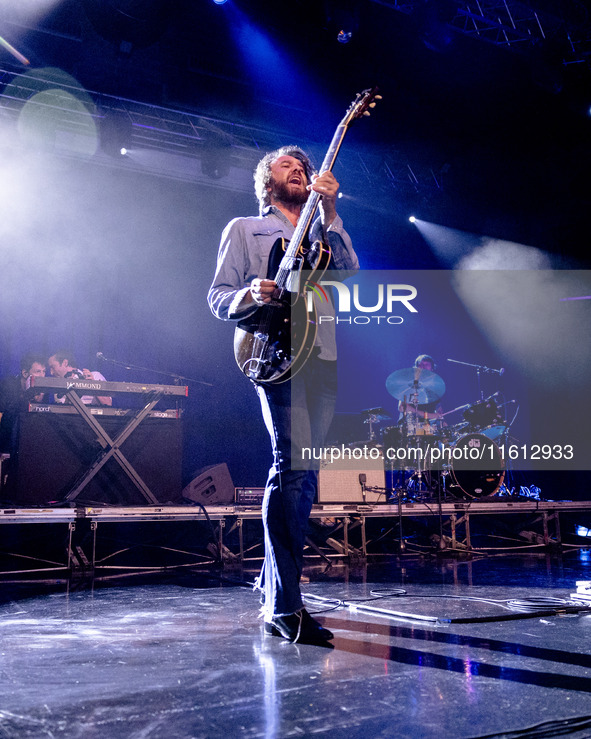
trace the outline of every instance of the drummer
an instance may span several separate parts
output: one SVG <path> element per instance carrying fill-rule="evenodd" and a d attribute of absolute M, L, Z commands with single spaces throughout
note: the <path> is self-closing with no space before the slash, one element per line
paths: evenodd
<path fill-rule="evenodd" d="M 426 403 L 412 404 L 410 396 L 408 400 L 399 400 L 398 409 L 401 415 L 399 420 L 404 419 L 404 414 L 409 412 L 415 416 L 418 422 L 424 421 L 431 424 L 432 428 L 439 425 L 445 426 L 443 419 L 443 410 L 439 398 L 431 402 Z M 422 371 L 434 372 L 436 367 L 435 360 L 430 355 L 422 354 L 415 358 L 414 367 Z"/>

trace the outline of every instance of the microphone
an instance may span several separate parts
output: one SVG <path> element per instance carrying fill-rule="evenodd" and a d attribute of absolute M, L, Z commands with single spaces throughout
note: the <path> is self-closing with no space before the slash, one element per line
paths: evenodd
<path fill-rule="evenodd" d="M 102 352 L 97 352 L 95 356 L 98 360 L 108 363 L 123 367 L 127 370 L 135 369 L 134 367 L 125 364 L 121 361 L 106 357 Z M 143 368 L 138 368 L 141 369 Z"/>
<path fill-rule="evenodd" d="M 365 504 L 366 502 L 366 485 L 367 477 L 365 473 L 359 473 L 358 478 L 361 487 L 363 503 Z"/>

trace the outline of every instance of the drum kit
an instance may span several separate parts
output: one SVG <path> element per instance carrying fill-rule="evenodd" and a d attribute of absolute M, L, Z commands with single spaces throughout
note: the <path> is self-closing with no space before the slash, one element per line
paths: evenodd
<path fill-rule="evenodd" d="M 442 497 L 449 494 L 456 498 L 479 499 L 495 495 L 504 483 L 505 467 L 502 449 L 511 424 L 506 417 L 506 406 L 515 401 L 501 402 L 500 392 L 467 404 L 442 413 L 438 403 L 445 392 L 445 381 L 434 372 L 417 366 L 392 372 L 386 380 L 386 390 L 399 401 L 400 419 L 396 424 L 384 408 L 371 408 L 361 412 L 365 422 L 369 427 L 369 440 L 363 443 L 382 448 L 387 474 L 387 487 L 400 497 L 401 493 L 408 500 L 419 500 L 436 495 Z M 449 425 L 446 419 L 454 414 L 461 414 L 461 420 Z"/>

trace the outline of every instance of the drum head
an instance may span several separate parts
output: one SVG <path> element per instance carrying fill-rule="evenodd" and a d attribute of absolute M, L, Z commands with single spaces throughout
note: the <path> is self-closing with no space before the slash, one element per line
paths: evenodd
<path fill-rule="evenodd" d="M 451 475 L 452 479 L 451 492 L 461 497 L 480 498 L 494 495 L 502 484 L 505 476 L 504 463 L 499 449 L 493 441 L 483 434 L 473 433 L 459 438 L 452 448 L 452 454 Z"/>
<path fill-rule="evenodd" d="M 505 431 L 507 427 L 505 424 L 494 424 L 484 428 L 480 430 L 480 433 L 484 435 L 491 440 L 495 441 L 501 437 Z"/>

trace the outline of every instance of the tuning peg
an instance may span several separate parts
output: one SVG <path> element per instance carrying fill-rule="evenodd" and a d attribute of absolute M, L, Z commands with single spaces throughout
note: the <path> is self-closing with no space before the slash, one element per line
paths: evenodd
<path fill-rule="evenodd" d="M 366 110 L 366 111 L 363 112 L 363 115 L 366 116 L 370 116 L 370 112 Z"/>
<path fill-rule="evenodd" d="M 379 100 L 383 99 L 383 96 L 379 95 L 375 95 L 375 100 Z"/>
<path fill-rule="evenodd" d="M 373 108 L 377 105 L 375 104 L 377 103 L 373 102 L 371 103 L 370 103 L 368 107 Z"/>

